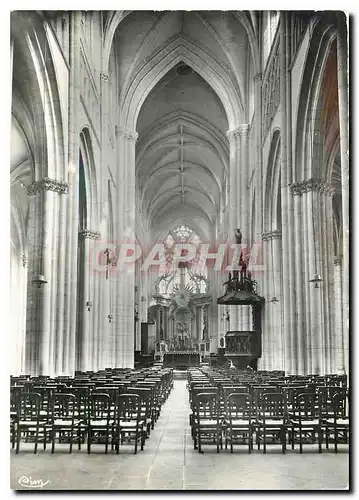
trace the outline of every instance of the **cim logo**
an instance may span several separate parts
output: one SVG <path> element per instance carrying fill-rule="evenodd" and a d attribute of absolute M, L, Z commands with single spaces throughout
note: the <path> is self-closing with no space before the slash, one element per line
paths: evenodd
<path fill-rule="evenodd" d="M 42 479 L 32 479 L 31 477 L 23 476 L 19 478 L 19 484 L 24 487 L 28 488 L 41 489 L 45 486 L 51 482 L 48 480 L 44 482 Z"/>

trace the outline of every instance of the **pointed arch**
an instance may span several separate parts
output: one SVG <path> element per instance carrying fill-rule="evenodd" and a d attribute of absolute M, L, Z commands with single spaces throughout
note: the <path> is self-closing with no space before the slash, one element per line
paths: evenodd
<path fill-rule="evenodd" d="M 167 72 L 182 61 L 195 71 L 211 86 L 218 96 L 226 112 L 229 129 L 233 129 L 239 126 L 243 119 L 244 106 L 239 97 L 238 89 L 231 77 L 219 63 L 207 52 L 190 40 L 182 36 L 177 36 L 175 39 L 161 47 L 153 57 L 144 64 L 132 78 L 129 87 L 123 90 L 120 97 L 120 110 L 123 122 L 122 127 L 135 131 L 137 119 L 142 105 L 153 88 Z"/>
<path fill-rule="evenodd" d="M 58 76 L 54 59 L 51 43 L 49 36 L 50 30 L 46 22 L 38 12 L 25 12 L 18 11 L 12 13 L 11 32 L 16 47 L 26 67 L 26 76 L 30 78 L 31 94 L 31 100 L 28 104 L 31 110 L 36 146 L 33 151 L 36 169 L 36 180 L 48 177 L 62 180 L 66 180 L 65 143 L 65 118 L 63 114 L 66 111 L 61 109 L 61 102 Z M 20 82 L 14 82 L 15 86 Z"/>
<path fill-rule="evenodd" d="M 315 22 L 311 29 L 312 35 L 308 47 L 304 69 L 302 77 L 300 94 L 298 105 L 295 147 L 295 169 L 293 183 L 316 176 L 312 170 L 313 142 L 316 133 L 321 134 L 320 121 L 316 112 L 318 108 L 318 102 L 320 94 L 326 62 L 330 52 L 331 45 L 336 38 L 336 33 L 333 25 L 329 25 L 325 20 Z"/>

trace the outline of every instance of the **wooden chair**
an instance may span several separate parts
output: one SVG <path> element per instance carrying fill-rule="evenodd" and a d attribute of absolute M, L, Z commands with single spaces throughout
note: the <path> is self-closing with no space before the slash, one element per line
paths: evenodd
<path fill-rule="evenodd" d="M 294 449 L 295 442 L 295 438 L 297 435 L 299 439 L 300 453 L 303 453 L 303 437 L 311 437 L 311 443 L 315 443 L 316 436 L 317 434 L 318 448 L 320 454 L 322 451 L 322 435 L 323 429 L 322 412 L 321 395 L 317 393 L 301 393 L 296 396 L 294 403 L 289 413 L 288 424 L 288 428 L 291 433 L 291 437 L 292 449 Z"/>
<path fill-rule="evenodd" d="M 222 442 L 222 420 L 219 411 L 219 398 L 217 390 L 212 392 L 200 393 L 196 394 L 193 399 L 192 433 L 194 440 L 194 449 L 198 449 L 198 453 L 203 453 L 202 448 L 202 444 L 205 438 L 207 445 L 208 442 L 216 444 L 217 449 L 217 453 L 219 453 L 220 445 Z"/>
<path fill-rule="evenodd" d="M 84 421 L 78 418 L 79 414 L 78 409 L 78 401 L 75 395 L 70 393 L 56 393 L 52 396 L 51 405 L 51 415 L 49 423 L 51 427 L 51 437 L 52 445 L 51 452 L 54 453 L 55 449 L 55 441 L 58 436 L 59 442 L 65 437 L 69 443 L 69 453 L 73 452 L 72 451 L 74 435 L 75 433 L 78 443 L 78 449 L 81 449 L 81 437 L 80 428 L 84 425 Z"/>
<path fill-rule="evenodd" d="M 145 439 L 150 436 L 150 432 L 154 427 L 154 420 L 152 412 L 153 396 L 153 392 L 151 388 L 146 388 L 132 387 L 127 390 L 129 394 L 135 394 L 139 396 L 141 401 L 140 400 L 141 408 L 141 420 L 144 420 Z"/>
<path fill-rule="evenodd" d="M 229 441 L 230 446 L 230 450 L 233 454 L 233 446 L 235 442 L 248 440 L 248 453 L 251 453 L 253 446 L 253 403 L 252 396 L 248 393 L 233 393 L 228 395 L 226 402 L 226 410 L 224 426 L 225 426 L 225 430 L 226 448 Z"/>
<path fill-rule="evenodd" d="M 326 444 L 326 448 L 329 449 L 329 444 L 330 436 L 333 436 L 334 447 L 335 453 L 337 453 L 339 440 L 342 442 L 347 443 L 350 432 L 350 428 L 349 419 L 347 413 L 343 414 L 343 407 L 347 408 L 348 393 L 341 391 L 334 395 L 332 403 L 333 413 L 333 418 L 324 418 L 324 423 Z"/>
<path fill-rule="evenodd" d="M 25 392 L 20 395 L 18 402 L 16 429 L 16 454 L 18 454 L 20 447 L 21 434 L 24 433 L 27 441 L 29 437 L 34 438 L 34 453 L 36 454 L 39 441 L 43 442 L 44 449 L 46 449 L 46 445 L 50 429 L 49 424 L 49 415 L 41 414 L 42 406 L 41 408 L 42 398 L 40 394 L 31 392 L 25 393 Z"/>
<path fill-rule="evenodd" d="M 116 411 L 115 407 L 111 405 L 111 399 L 109 395 L 105 393 L 95 393 L 89 394 L 88 403 L 87 432 L 87 452 L 90 453 L 92 443 L 96 440 L 100 443 L 104 435 L 105 443 L 105 453 L 108 454 L 108 448 L 110 437 L 113 443 L 115 424 L 115 415 Z"/>
<path fill-rule="evenodd" d="M 116 435 L 115 439 L 116 445 L 116 452 L 119 453 L 120 442 L 122 445 L 126 437 L 130 440 L 134 439 L 134 454 L 137 454 L 138 445 L 138 441 L 140 441 L 141 450 L 143 450 L 145 437 L 144 427 L 145 423 L 141 418 L 141 398 L 136 394 L 121 394 L 118 399 L 117 406 L 116 429 Z"/>
<path fill-rule="evenodd" d="M 282 453 L 285 453 L 286 447 L 286 432 L 288 415 L 287 413 L 286 398 L 284 394 L 278 393 L 264 393 L 258 402 L 257 415 L 255 422 L 256 432 L 256 441 L 259 450 L 260 448 L 261 439 L 263 443 L 263 453 L 266 453 L 267 437 L 271 437 L 273 443 L 279 439 L 279 441 L 282 446 Z"/>

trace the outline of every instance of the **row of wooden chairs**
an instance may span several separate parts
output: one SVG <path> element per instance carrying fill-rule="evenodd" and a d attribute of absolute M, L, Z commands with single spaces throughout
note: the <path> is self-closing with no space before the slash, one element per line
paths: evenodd
<path fill-rule="evenodd" d="M 346 394 L 339 393 L 334 396 L 333 403 L 334 410 L 332 416 L 322 415 L 320 395 L 311 393 L 303 393 L 298 395 L 295 405 L 290 411 L 287 406 L 285 396 L 279 393 L 265 393 L 258 404 L 254 408 L 252 396 L 247 393 L 230 393 L 225 400 L 225 412 L 221 408 L 218 392 L 203 392 L 194 396 L 193 403 L 193 411 L 191 423 L 194 446 L 201 454 L 203 440 L 209 437 L 209 442 L 216 443 L 218 453 L 224 438 L 227 449 L 228 442 L 232 453 L 234 443 L 247 443 L 249 454 L 253 448 L 253 435 L 259 450 L 262 443 L 264 454 L 269 439 L 274 444 L 279 443 L 282 447 L 282 452 L 285 454 L 287 439 L 293 450 L 296 438 L 299 443 L 299 452 L 303 453 L 303 443 L 308 442 L 318 444 L 318 451 L 321 452 L 324 437 L 328 449 L 330 437 L 334 443 L 335 452 L 337 453 L 339 437 L 347 443 L 349 434 L 349 418 L 341 418 L 341 408 Z"/>
<path fill-rule="evenodd" d="M 55 384 L 49 383 L 39 386 L 34 385 L 30 391 L 22 385 L 13 385 L 11 392 L 11 437 L 12 447 L 16 447 L 16 453 L 19 453 L 21 438 L 34 440 L 34 453 L 37 452 L 38 443 L 42 443 L 46 450 L 46 443 L 51 443 L 51 451 L 55 452 L 55 441 L 69 443 L 69 452 L 72 453 L 73 443 L 77 442 L 79 450 L 82 443 L 87 442 L 87 450 L 90 454 L 92 444 L 97 441 L 105 444 L 105 450 L 107 454 L 109 445 L 118 453 L 120 444 L 133 441 L 135 445 L 133 453 L 137 453 L 138 442 L 142 449 L 160 414 L 161 408 L 173 386 L 173 375 L 171 370 L 159 370 L 142 380 L 132 381 L 131 385 L 115 384 L 112 379 L 100 385 L 88 383 L 76 384 L 74 380 L 68 379 L 67 384 Z"/>
<path fill-rule="evenodd" d="M 230 444 L 232 452 L 234 442 L 248 443 L 249 453 L 253 446 L 253 435 L 260 450 L 261 443 L 265 453 L 268 436 L 272 442 L 281 444 L 284 453 L 287 441 L 294 450 L 295 442 L 299 443 L 300 454 L 303 452 L 303 442 L 318 443 L 318 448 L 321 453 L 323 437 L 329 449 L 329 441 L 334 442 L 334 448 L 337 453 L 338 441 L 348 442 L 349 431 L 348 406 L 348 391 L 340 385 L 331 387 L 312 384 L 302 385 L 296 384 L 280 385 L 258 384 L 258 379 L 251 377 L 242 380 L 240 385 L 233 382 L 230 378 L 212 371 L 201 370 L 197 369 L 188 371 L 188 384 L 191 409 L 190 422 L 195 447 L 201 452 L 203 437 L 210 438 L 209 442 L 216 444 L 218 452 L 224 438 L 226 445 Z"/>

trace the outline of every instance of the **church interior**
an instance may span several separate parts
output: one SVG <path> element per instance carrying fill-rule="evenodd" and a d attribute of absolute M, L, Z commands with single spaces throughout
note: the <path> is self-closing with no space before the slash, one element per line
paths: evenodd
<path fill-rule="evenodd" d="M 174 490 L 215 489 L 300 490 L 347 489 L 349 484 L 349 226 L 348 21 L 341 11 L 53 11 L 11 11 L 10 278 L 9 324 L 11 340 L 10 407 L 11 489 Z"/>

